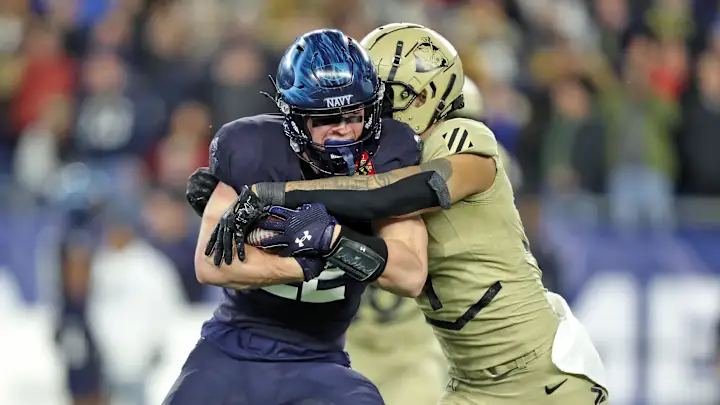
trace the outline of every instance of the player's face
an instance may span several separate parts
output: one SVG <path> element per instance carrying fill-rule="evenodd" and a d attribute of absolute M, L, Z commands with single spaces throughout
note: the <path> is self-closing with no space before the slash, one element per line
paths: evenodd
<path fill-rule="evenodd" d="M 360 110 L 342 115 L 326 117 L 316 117 L 308 118 L 307 125 L 313 142 L 322 145 L 328 140 L 356 141 L 362 135 L 364 119 L 364 110 Z"/>

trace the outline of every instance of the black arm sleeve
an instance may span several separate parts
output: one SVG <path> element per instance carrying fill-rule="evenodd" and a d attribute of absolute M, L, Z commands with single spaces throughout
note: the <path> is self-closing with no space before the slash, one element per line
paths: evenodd
<path fill-rule="evenodd" d="M 428 208 L 439 207 L 447 208 L 445 201 L 449 200 L 447 193 L 447 187 L 440 175 L 433 171 L 419 173 L 383 187 L 369 190 L 296 190 L 285 192 L 284 205 L 288 207 L 295 207 L 308 203 L 323 203 L 331 215 L 359 221 L 367 221 L 404 215 Z"/>

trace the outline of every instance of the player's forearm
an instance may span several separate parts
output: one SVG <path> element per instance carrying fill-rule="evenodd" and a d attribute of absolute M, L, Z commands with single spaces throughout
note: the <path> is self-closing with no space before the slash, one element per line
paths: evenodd
<path fill-rule="evenodd" d="M 259 183 L 252 188 L 262 199 L 270 204 L 293 207 L 312 202 L 322 203 L 332 215 L 366 221 L 390 217 L 400 218 L 414 216 L 421 213 L 442 208 L 448 208 L 452 203 L 447 181 L 452 177 L 452 166 L 447 159 L 437 159 L 422 165 L 404 168 L 381 174 L 369 176 L 341 176 L 325 179 L 284 183 Z"/>
<path fill-rule="evenodd" d="M 382 288 L 395 294 L 414 298 L 420 295 L 426 279 L 428 270 L 427 249 L 428 238 L 425 224 L 420 217 L 404 219 L 388 219 L 375 222 L 374 225 L 377 235 L 383 239 L 387 247 L 387 257 L 385 270 L 377 280 L 377 284 Z"/>
<path fill-rule="evenodd" d="M 427 275 L 427 266 L 420 258 L 416 252 L 414 252 L 403 242 L 395 240 L 385 240 L 388 248 L 388 261 L 385 270 L 376 282 L 379 287 L 397 295 L 414 298 L 420 295 Z"/>
<path fill-rule="evenodd" d="M 238 289 L 257 288 L 271 285 L 284 284 L 295 282 L 302 282 L 304 278 L 302 270 L 296 261 L 291 258 L 285 258 L 265 253 L 252 247 L 247 247 L 248 258 L 244 261 L 234 260 L 230 266 L 224 263 L 218 267 L 214 266 L 213 258 L 204 255 L 204 250 L 196 251 L 195 258 L 196 274 L 200 283 L 227 288 Z"/>

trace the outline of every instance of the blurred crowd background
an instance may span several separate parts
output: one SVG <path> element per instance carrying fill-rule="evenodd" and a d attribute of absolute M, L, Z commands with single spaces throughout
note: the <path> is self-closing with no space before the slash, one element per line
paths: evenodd
<path fill-rule="evenodd" d="M 118 404 L 160 403 L 220 292 L 196 283 L 192 261 L 199 222 L 183 200 L 186 178 L 196 167 L 207 165 L 209 140 L 223 123 L 242 117 L 276 110 L 259 92 L 272 89 L 267 74 L 274 74 L 281 54 L 297 35 L 315 28 L 339 28 L 358 40 L 377 26 L 391 22 L 423 23 L 446 36 L 460 51 L 467 73 L 483 91 L 485 121 L 515 160 L 521 176 L 516 199 L 549 287 L 567 296 L 596 341 L 609 369 L 613 404 L 704 405 L 717 401 L 720 293 L 720 5 L 715 0 L 11 0 L 1 0 L 0 11 L 0 405 L 92 403 L 107 393 Z"/>

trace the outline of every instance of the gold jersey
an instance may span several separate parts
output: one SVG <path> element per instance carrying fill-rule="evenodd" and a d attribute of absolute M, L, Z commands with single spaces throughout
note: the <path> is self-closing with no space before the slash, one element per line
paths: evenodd
<path fill-rule="evenodd" d="M 376 385 L 387 405 L 436 405 L 443 393 L 447 380 L 447 364 L 430 326 L 425 323 L 422 312 L 412 299 L 398 296 L 371 285 L 365 291 L 359 313 L 347 332 L 346 349 L 351 359 L 352 368 L 361 373 Z"/>
<path fill-rule="evenodd" d="M 348 332 L 347 339 L 353 344 L 384 352 L 391 352 L 405 346 L 421 346 L 434 341 L 434 337 L 430 327 L 423 320 L 423 316 L 421 311 L 411 298 L 405 298 L 383 290 L 373 285 L 369 285 L 363 295 L 360 308 Z"/>
<path fill-rule="evenodd" d="M 483 123 L 463 118 L 456 118 L 442 122 L 424 139 L 423 162 L 456 154 L 474 154 L 491 157 L 495 160 L 497 169 L 493 184 L 489 190 L 455 203 L 450 209 L 423 214 L 429 237 L 429 274 L 424 293 L 415 300 L 424 312 L 427 322 L 431 324 L 452 369 L 465 372 L 482 370 L 506 363 L 552 342 L 559 320 L 546 298 L 541 279 L 541 272 L 529 248 L 529 244 L 514 201 L 513 191 L 502 161 L 498 156 L 498 145 L 492 132 Z"/>

